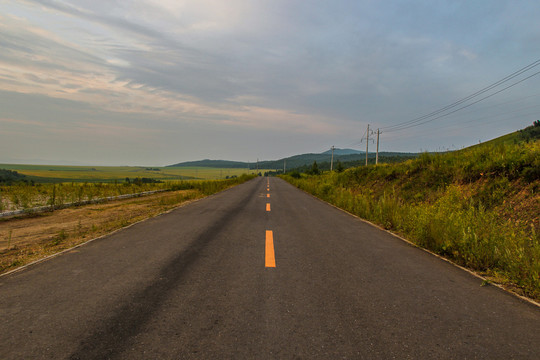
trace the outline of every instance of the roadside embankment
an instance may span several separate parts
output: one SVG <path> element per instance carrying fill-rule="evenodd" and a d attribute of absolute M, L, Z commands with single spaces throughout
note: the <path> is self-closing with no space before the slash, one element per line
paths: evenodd
<path fill-rule="evenodd" d="M 519 293 L 540 300 L 540 140 L 530 142 L 520 141 L 487 143 L 451 153 L 435 154 L 422 154 L 419 158 L 401 163 L 353 168 L 341 173 L 327 173 L 320 175 L 295 174 L 283 178 L 298 187 L 336 206 L 403 236 L 419 246 L 426 248 L 478 273 Z"/>

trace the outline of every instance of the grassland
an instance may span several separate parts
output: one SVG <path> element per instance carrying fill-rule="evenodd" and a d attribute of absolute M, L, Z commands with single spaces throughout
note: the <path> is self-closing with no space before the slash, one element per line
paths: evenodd
<path fill-rule="evenodd" d="M 127 178 L 150 178 L 163 181 L 188 180 L 190 179 L 205 180 L 223 179 L 228 177 L 239 176 L 245 173 L 249 173 L 247 169 L 239 168 L 220 168 L 198 167 L 144 167 L 122 166 L 117 167 L 109 166 L 74 166 L 40 165 L 0 164 L 0 169 L 14 170 L 29 177 L 29 179 L 37 183 L 81 182 L 122 182 Z M 254 169 L 249 172 L 254 174 Z"/>
<path fill-rule="evenodd" d="M 540 140 L 528 137 L 519 132 L 456 152 L 437 154 L 422 154 L 419 158 L 401 163 L 358 167 L 339 173 L 326 173 L 318 175 L 295 174 L 283 177 L 298 187 L 335 205 L 403 236 L 415 243 L 479 273 L 520 293 L 539 300 L 540 296 Z"/>
<path fill-rule="evenodd" d="M 72 182 L 74 183 L 44 184 L 39 183 L 33 185 L 25 183 L 17 183 L 10 185 L 0 185 L 0 213 L 19 210 L 26 210 L 30 211 L 35 208 L 49 206 L 52 208 L 61 208 L 68 204 L 81 204 L 85 202 L 90 202 L 111 197 L 130 194 L 137 194 L 151 191 L 168 190 L 172 188 L 176 183 L 165 182 L 161 183 L 140 184 L 136 183 L 80 183 Z"/>

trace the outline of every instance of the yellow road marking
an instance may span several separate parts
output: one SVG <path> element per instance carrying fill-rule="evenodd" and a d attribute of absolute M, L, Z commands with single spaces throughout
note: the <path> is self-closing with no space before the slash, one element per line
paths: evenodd
<path fill-rule="evenodd" d="M 274 250 L 273 237 L 273 231 L 269 230 L 266 230 L 266 234 L 265 259 L 265 267 L 276 267 Z"/>
<path fill-rule="evenodd" d="M 270 207 L 270 203 L 267 203 L 266 206 L 266 211 L 271 211 Z"/>
<path fill-rule="evenodd" d="M 267 194 L 267 198 L 270 198 L 270 194 Z"/>

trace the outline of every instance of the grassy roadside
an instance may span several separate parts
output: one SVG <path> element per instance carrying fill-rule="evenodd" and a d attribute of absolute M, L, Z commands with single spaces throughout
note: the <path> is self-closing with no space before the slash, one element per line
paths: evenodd
<path fill-rule="evenodd" d="M 441 154 L 424 154 L 416 159 L 397 164 L 361 167 L 350 169 L 342 173 L 328 173 L 317 176 L 300 175 L 283 177 L 290 183 L 326 201 L 405 237 L 415 243 L 485 276 L 492 281 L 500 283 L 523 295 L 540 300 L 540 141 L 497 141 L 476 146 L 456 152 Z"/>
<path fill-rule="evenodd" d="M 199 199 L 252 179 L 254 176 L 242 176 L 233 179 L 210 181 L 188 181 L 176 184 L 171 191 L 138 198 L 128 199 L 64 209 L 51 212 L 20 217 L 0 219 L 0 274 L 12 270 L 29 263 L 59 252 L 137 222 L 157 215 L 187 203 L 192 200 Z"/>

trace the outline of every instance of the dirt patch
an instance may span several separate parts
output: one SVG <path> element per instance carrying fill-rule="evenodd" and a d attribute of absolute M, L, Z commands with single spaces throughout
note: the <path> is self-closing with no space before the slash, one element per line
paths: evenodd
<path fill-rule="evenodd" d="M 152 217 L 203 196 L 198 190 L 183 190 L 151 195 L 146 197 L 114 201 L 102 204 L 95 204 L 59 210 L 52 212 L 4 219 L 0 220 L 0 273 L 12 270 L 17 267 L 50 255 L 144 219 Z"/>
<path fill-rule="evenodd" d="M 540 188 L 540 182 L 535 182 L 521 187 L 519 183 L 513 184 L 514 188 L 519 189 L 514 195 L 505 199 L 500 208 L 500 212 L 503 218 L 515 223 L 517 227 L 521 227 L 531 232 L 531 227 L 533 227 L 537 233 L 540 229 L 540 194 L 537 189 Z"/>

